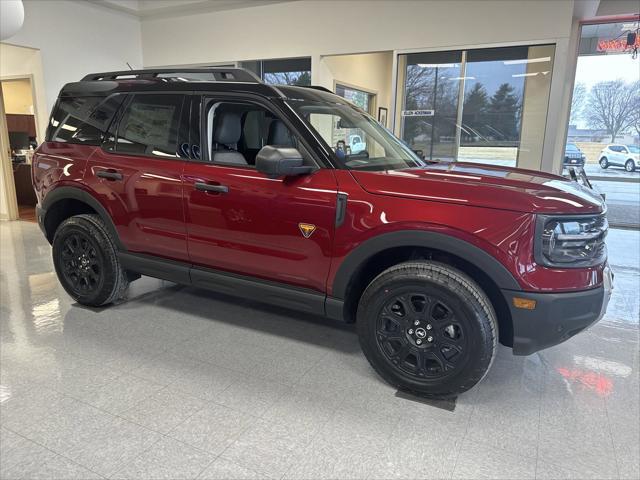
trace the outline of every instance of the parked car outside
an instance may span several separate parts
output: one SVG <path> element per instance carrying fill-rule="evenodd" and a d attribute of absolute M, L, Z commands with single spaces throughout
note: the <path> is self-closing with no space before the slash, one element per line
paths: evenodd
<path fill-rule="evenodd" d="M 565 149 L 565 154 L 563 162 L 563 165 L 565 168 L 570 167 L 584 167 L 586 157 L 576 144 L 572 143 L 567 143 Z"/>
<path fill-rule="evenodd" d="M 350 135 L 349 139 L 349 143 L 350 149 L 352 154 L 360 153 L 366 149 L 366 145 L 362 140 L 361 136 L 359 135 Z"/>
<path fill-rule="evenodd" d="M 623 167 L 628 172 L 633 172 L 637 169 L 640 169 L 640 149 L 638 145 L 611 144 L 606 147 L 600 152 L 599 159 L 600 168 L 605 169 L 611 166 Z"/>
<path fill-rule="evenodd" d="M 367 113 L 322 87 L 269 86 L 245 70 L 216 68 L 193 70 L 148 70 L 98 73 L 64 86 L 52 112 L 46 138 L 33 157 L 32 178 L 38 200 L 37 221 L 52 247 L 54 268 L 64 289 L 79 303 L 97 308 L 123 298 L 129 283 L 144 275 L 251 299 L 355 324 L 363 351 L 374 370 L 394 387 L 426 396 L 452 397 L 471 388 L 485 377 L 496 356 L 498 341 L 524 356 L 564 341 L 602 318 L 610 298 L 612 277 L 605 242 L 608 229 L 604 199 L 585 187 L 556 175 L 513 168 L 460 162 L 428 165 Z M 343 139 L 334 127 L 340 124 L 357 131 L 366 149 L 356 154 L 335 155 Z"/>

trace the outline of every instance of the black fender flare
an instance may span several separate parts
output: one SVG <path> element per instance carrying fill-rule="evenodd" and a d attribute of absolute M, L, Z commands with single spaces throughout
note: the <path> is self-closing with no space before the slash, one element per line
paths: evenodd
<path fill-rule="evenodd" d="M 381 234 L 367 240 L 360 245 L 347 256 L 338 269 L 333 282 L 332 296 L 337 299 L 346 299 L 348 287 L 357 270 L 375 255 L 387 249 L 401 247 L 423 247 L 435 249 L 462 258 L 483 271 L 493 280 L 500 289 L 521 290 L 521 287 L 513 276 L 502 263 L 486 252 L 468 242 L 452 236 L 436 232 L 415 230 L 403 230 L 399 231 Z"/>
<path fill-rule="evenodd" d="M 46 216 L 51 206 L 62 200 L 72 199 L 80 201 L 91 207 L 102 219 L 106 227 L 114 239 L 119 250 L 126 251 L 126 249 L 122 243 L 110 215 L 103 205 L 98 200 L 85 190 L 75 187 L 65 186 L 61 186 L 47 193 L 42 203 L 42 209 L 44 212 L 44 223 L 46 226 Z"/>

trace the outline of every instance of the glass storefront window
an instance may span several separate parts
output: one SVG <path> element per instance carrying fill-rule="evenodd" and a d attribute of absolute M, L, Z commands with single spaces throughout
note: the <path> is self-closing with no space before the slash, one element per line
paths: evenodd
<path fill-rule="evenodd" d="M 368 113 L 373 115 L 373 110 L 375 102 L 375 94 L 370 93 L 359 89 L 339 84 L 336 84 L 336 94 L 344 98 Z"/>
<path fill-rule="evenodd" d="M 397 116 L 401 138 L 414 150 L 420 152 L 427 160 L 464 161 L 535 167 L 541 161 L 554 51 L 554 45 L 544 45 L 411 54 L 399 55 L 399 84 L 404 86 L 399 93 L 402 107 Z"/>
<path fill-rule="evenodd" d="M 261 78 L 266 83 L 276 85 L 301 85 L 305 86 L 311 84 L 311 59 L 307 57 L 303 58 L 299 58 L 270 60 L 261 60 L 240 62 L 240 66 L 253 72 Z"/>

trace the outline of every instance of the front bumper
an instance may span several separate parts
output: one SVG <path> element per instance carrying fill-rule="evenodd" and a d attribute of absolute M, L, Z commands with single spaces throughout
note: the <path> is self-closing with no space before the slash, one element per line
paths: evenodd
<path fill-rule="evenodd" d="M 605 269 L 604 282 L 601 287 L 585 291 L 565 293 L 535 293 L 507 290 L 502 290 L 510 309 L 513 326 L 513 355 L 528 355 L 538 351 L 561 343 L 600 320 L 604 315 L 611 295 L 613 276 L 608 265 Z M 534 309 L 530 310 L 514 307 L 514 297 L 535 300 L 536 304 Z"/>
<path fill-rule="evenodd" d="M 568 167 L 574 166 L 575 167 L 583 167 L 585 163 L 585 160 L 581 158 L 577 157 L 577 158 L 566 157 L 563 161 L 563 166 Z"/>

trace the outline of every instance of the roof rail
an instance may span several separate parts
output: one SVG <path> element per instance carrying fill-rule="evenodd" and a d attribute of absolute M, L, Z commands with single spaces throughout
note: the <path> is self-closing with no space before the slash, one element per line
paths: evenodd
<path fill-rule="evenodd" d="M 118 80 L 135 79 L 142 79 L 146 80 L 162 78 L 187 81 L 215 81 L 263 83 L 254 73 L 242 68 L 233 68 L 213 67 L 211 68 L 173 68 L 153 69 L 129 70 L 95 73 L 89 74 L 82 78 L 82 81 Z M 208 74 L 211 78 L 206 78 Z"/>

